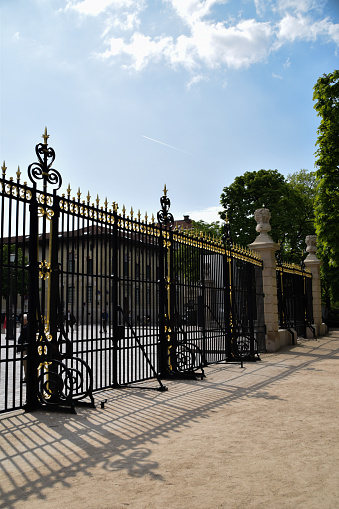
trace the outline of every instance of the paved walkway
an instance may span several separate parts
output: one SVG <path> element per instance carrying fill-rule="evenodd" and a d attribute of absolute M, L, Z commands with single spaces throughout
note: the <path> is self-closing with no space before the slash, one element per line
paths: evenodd
<path fill-rule="evenodd" d="M 287 347 L 276 353 L 262 355 L 262 361 L 243 366 L 221 364 L 208 367 L 204 381 L 166 381 L 169 391 L 164 393 L 152 390 L 126 389 L 106 391 L 96 395 L 97 409 L 79 408 L 77 415 L 37 411 L 31 414 L 19 413 L 3 416 L 0 420 L 0 509 L 81 508 L 189 509 L 196 507 L 216 509 L 223 508 L 312 508 L 339 508 L 339 331 L 334 331 L 319 340 L 301 340 L 297 346 Z M 99 403 L 107 399 L 103 409 Z"/>

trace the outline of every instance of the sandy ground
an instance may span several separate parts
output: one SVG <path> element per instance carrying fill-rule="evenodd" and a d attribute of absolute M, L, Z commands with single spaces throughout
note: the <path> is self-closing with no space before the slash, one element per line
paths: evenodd
<path fill-rule="evenodd" d="M 262 354 L 262 361 L 244 366 L 220 364 L 208 367 L 204 381 L 183 380 L 166 382 L 169 392 L 133 389 L 110 390 L 96 395 L 97 409 L 79 408 L 77 415 L 39 411 L 29 414 L 19 413 L 3 416 L 0 420 L 0 508 L 48 509 L 61 508 L 137 508 L 248 508 L 339 508 L 339 331 L 334 331 L 317 341 L 301 341 L 296 347 L 288 347 L 275 354 Z M 108 400 L 102 410 L 100 402 L 104 399 Z"/>

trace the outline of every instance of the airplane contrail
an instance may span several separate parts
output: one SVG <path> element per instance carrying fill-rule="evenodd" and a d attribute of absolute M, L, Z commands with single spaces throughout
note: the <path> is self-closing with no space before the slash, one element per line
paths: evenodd
<path fill-rule="evenodd" d="M 154 139 L 146 136 L 144 135 L 140 135 L 144 138 L 157 143 L 173 149 L 187 154 L 188 153 L 183 150 L 178 148 L 165 143 Z"/>

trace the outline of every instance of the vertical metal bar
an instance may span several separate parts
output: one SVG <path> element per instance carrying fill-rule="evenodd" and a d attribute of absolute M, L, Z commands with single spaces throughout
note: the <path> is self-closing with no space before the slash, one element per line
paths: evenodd
<path fill-rule="evenodd" d="M 36 196 L 36 185 L 34 184 L 30 206 L 30 233 L 29 256 L 29 293 L 28 316 L 28 334 L 27 357 L 27 364 L 26 401 L 25 410 L 30 411 L 38 407 L 37 359 L 36 341 L 37 321 L 37 314 L 39 294 L 38 271 L 38 206 Z"/>
<path fill-rule="evenodd" d="M 161 223 L 160 226 L 160 234 L 158 238 L 159 266 L 159 282 L 158 280 L 159 288 L 159 326 L 160 330 L 159 337 L 160 341 L 159 350 L 159 360 L 160 376 L 163 377 L 167 374 L 168 370 L 167 350 L 168 346 L 167 343 L 166 330 L 166 312 L 167 304 L 166 300 L 167 295 L 165 283 L 165 267 L 166 263 L 164 243 L 163 230 Z"/>
<path fill-rule="evenodd" d="M 112 246 L 111 256 L 112 264 L 111 282 L 112 286 L 112 305 L 111 312 L 113 328 L 113 339 L 112 337 L 113 345 L 112 368 L 112 387 L 119 387 L 118 374 L 118 355 L 119 339 L 118 294 L 118 282 L 119 278 L 118 267 L 118 217 L 116 208 L 113 213 L 113 217 Z"/>
<path fill-rule="evenodd" d="M 59 267 L 58 263 L 59 253 L 59 226 L 60 198 L 56 195 L 56 191 L 54 189 L 53 196 L 53 215 L 50 222 L 50 242 L 49 249 L 51 268 L 50 278 L 49 317 L 49 321 L 50 331 L 52 338 L 53 345 L 52 349 L 53 357 L 57 359 L 58 351 L 57 335 L 58 333 L 57 329 L 58 323 L 58 307 L 59 285 Z"/>
<path fill-rule="evenodd" d="M 232 341 L 233 343 L 232 331 L 233 323 L 232 325 L 231 296 L 231 279 L 232 257 L 232 251 L 225 245 L 225 252 L 223 256 L 223 266 L 224 288 L 225 321 L 226 341 L 226 360 L 231 360 L 232 352 Z"/>
<path fill-rule="evenodd" d="M 254 267 L 248 262 L 244 262 L 247 269 L 247 291 L 245 295 L 245 299 L 247 298 L 248 317 L 249 323 L 250 345 L 250 357 L 254 357 L 255 352 L 254 343 L 254 324 L 253 311 L 253 307 L 255 296 L 253 293 L 253 273 Z M 246 285 L 246 280 L 245 283 Z"/>
<path fill-rule="evenodd" d="M 201 350 L 202 354 L 202 364 L 206 366 L 207 365 L 206 356 L 206 330 L 205 315 L 206 293 L 205 285 L 204 262 L 204 242 L 201 238 L 202 244 L 199 250 L 199 263 L 200 275 L 199 279 L 200 283 L 200 295 L 198 295 L 198 325 L 202 330 L 202 346 Z"/>

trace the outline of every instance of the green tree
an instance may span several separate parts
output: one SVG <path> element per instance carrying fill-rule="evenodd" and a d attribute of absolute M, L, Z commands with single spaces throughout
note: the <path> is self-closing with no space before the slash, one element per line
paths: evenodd
<path fill-rule="evenodd" d="M 224 209 L 220 214 L 221 218 L 226 219 L 226 214 L 230 223 L 233 242 L 246 246 L 255 240 L 255 228 L 254 211 L 259 208 L 268 208 L 271 213 L 272 238 L 276 242 L 280 242 L 283 260 L 294 262 L 299 262 L 304 248 L 306 235 L 314 233 L 314 218 L 313 213 L 314 191 L 314 175 L 303 170 L 285 177 L 276 170 L 263 170 L 248 172 L 241 176 L 235 178 L 234 182 L 229 186 L 224 188 L 220 202 Z"/>
<path fill-rule="evenodd" d="M 316 231 L 318 238 L 319 256 L 323 261 L 322 273 L 327 304 L 339 306 L 339 238 L 338 234 L 339 214 L 339 69 L 332 73 L 323 75 L 315 84 L 313 98 L 315 102 L 314 108 L 321 119 L 318 131 L 316 161 L 317 194 L 315 204 L 315 213 Z"/>
<path fill-rule="evenodd" d="M 196 221 L 193 220 L 192 223 L 195 230 L 199 232 L 203 232 L 206 236 L 210 235 L 211 237 L 220 238 L 223 234 L 221 222 L 220 221 L 216 221 L 209 223 L 206 222 L 202 220 Z"/>
<path fill-rule="evenodd" d="M 191 283 L 199 281 L 200 277 L 200 253 L 198 249 L 193 246 L 185 245 L 184 244 L 177 247 L 177 250 L 174 251 L 174 267 L 175 277 L 187 282 Z"/>
<path fill-rule="evenodd" d="M 15 246 L 13 243 L 10 247 L 10 253 L 15 253 L 16 259 L 14 264 L 10 263 L 8 244 L 4 244 L 2 251 L 1 281 L 1 295 L 5 300 L 9 297 L 10 291 L 14 292 L 15 296 L 20 295 L 27 295 L 28 291 L 28 272 L 25 268 L 29 261 L 24 257 L 22 249 L 20 247 L 15 250 Z"/>

